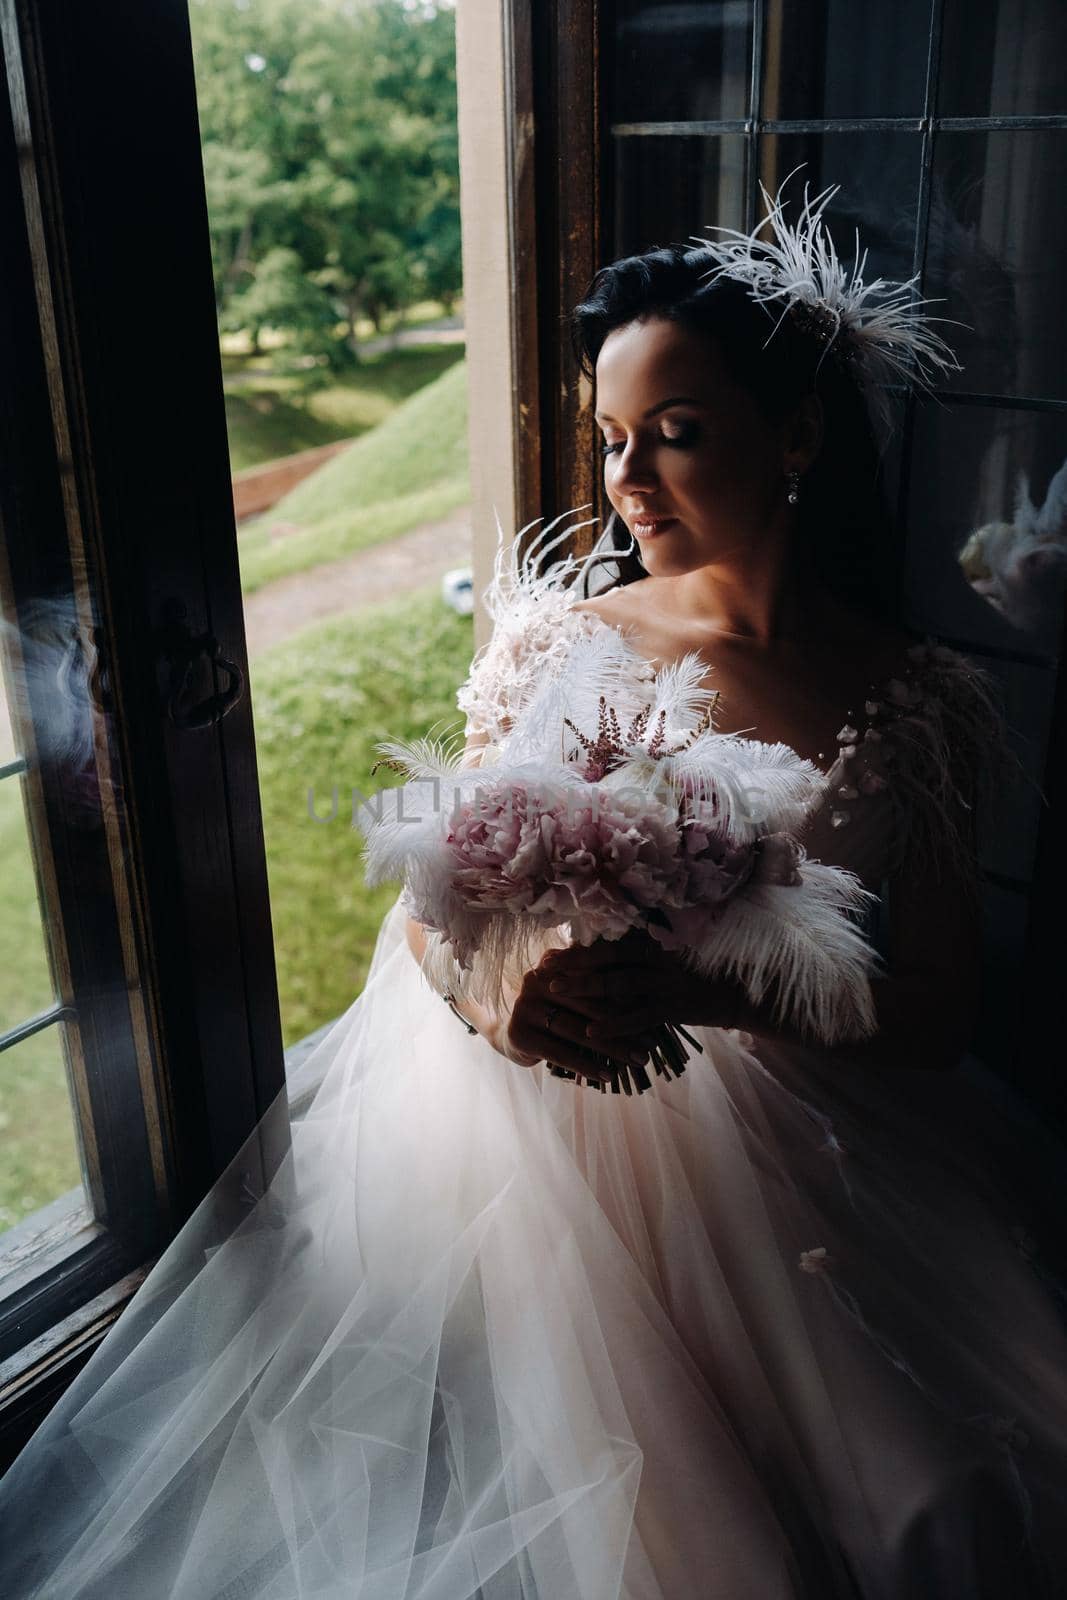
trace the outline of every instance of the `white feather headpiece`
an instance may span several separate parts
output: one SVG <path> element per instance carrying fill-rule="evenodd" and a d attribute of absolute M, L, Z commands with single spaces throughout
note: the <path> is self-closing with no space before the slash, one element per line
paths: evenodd
<path fill-rule="evenodd" d="M 752 299 L 769 307 L 781 303 L 782 310 L 768 338 L 768 344 L 786 315 L 792 314 L 834 357 L 852 367 L 865 390 L 880 383 L 902 381 L 928 388 L 936 374 L 962 370 L 951 348 L 929 324 L 950 319 L 926 317 L 919 308 L 936 302 L 917 297 L 918 275 L 902 283 L 880 278 L 865 282 L 867 251 L 861 253 L 857 229 L 854 261 L 851 268 L 842 263 L 822 218 L 840 186 L 831 186 L 812 199 L 805 184 L 804 203 L 794 227 L 786 221 L 782 194 L 793 173 L 789 174 L 773 199 L 760 183 L 768 215 L 751 234 L 709 224 L 712 231 L 723 236 L 717 242 L 693 236 L 719 263 L 708 275 L 710 279 L 731 278 L 747 286 Z M 771 238 L 758 236 L 769 225 Z"/>

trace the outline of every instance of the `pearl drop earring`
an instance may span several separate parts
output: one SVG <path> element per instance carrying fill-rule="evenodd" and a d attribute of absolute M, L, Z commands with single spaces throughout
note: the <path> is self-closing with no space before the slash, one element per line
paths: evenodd
<path fill-rule="evenodd" d="M 788 487 L 787 498 L 789 504 L 794 505 L 798 503 L 800 495 L 799 491 L 800 483 L 800 475 L 798 471 L 794 470 L 786 474 Z"/>

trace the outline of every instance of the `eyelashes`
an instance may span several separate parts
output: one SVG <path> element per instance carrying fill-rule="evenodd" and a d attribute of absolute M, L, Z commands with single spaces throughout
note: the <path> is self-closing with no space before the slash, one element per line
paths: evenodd
<path fill-rule="evenodd" d="M 672 448 L 685 449 L 690 448 L 697 442 L 700 432 L 699 425 L 694 422 L 676 424 L 680 431 L 673 435 L 659 434 L 656 441 Z M 604 443 L 600 447 L 600 452 L 604 459 L 618 453 L 624 448 L 623 442 Z"/>

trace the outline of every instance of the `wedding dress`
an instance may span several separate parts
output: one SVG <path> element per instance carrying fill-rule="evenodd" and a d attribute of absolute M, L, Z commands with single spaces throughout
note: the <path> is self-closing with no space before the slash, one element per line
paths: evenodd
<path fill-rule="evenodd" d="M 850 1072 L 847 1054 L 707 1027 L 685 1073 L 631 1099 L 508 1063 L 451 1015 L 410 954 L 399 901 L 384 919 L 366 988 L 314 1050 L 0 1483 L 3 1600 L 864 1600 L 999 1600 L 1067 1594 L 1067 1338 L 1059 1280 L 1047 1263 L 1039 1183 L 1017 1178 L 1036 1159 L 960 1071 Z M 838 755 L 807 821 L 806 849 L 881 886 L 897 845 L 936 853 L 955 774 L 989 735 L 983 678 L 957 653 L 921 644 L 841 732 Z M 566 672 L 570 640 L 604 624 L 550 582 L 526 588 L 496 584 L 494 635 L 458 696 L 469 726 L 492 742 L 543 674 Z"/>

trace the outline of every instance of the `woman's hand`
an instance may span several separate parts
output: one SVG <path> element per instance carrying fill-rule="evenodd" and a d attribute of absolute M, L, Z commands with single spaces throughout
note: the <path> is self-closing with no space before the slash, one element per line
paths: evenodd
<path fill-rule="evenodd" d="M 547 953 L 534 974 L 539 990 L 561 1007 L 553 1018 L 554 1030 L 599 1051 L 616 1055 L 623 1043 L 649 1045 L 666 1023 L 733 1028 L 747 1025 L 754 1018 L 741 987 L 733 981 L 700 976 L 646 934 L 635 930 L 617 941 L 599 940 L 587 947 L 575 946 Z"/>
<path fill-rule="evenodd" d="M 552 980 L 567 968 L 559 966 L 560 958 L 585 953 L 569 949 L 549 952 L 534 970 L 526 973 L 508 1016 L 498 1019 L 499 1037 L 492 1040 L 496 1048 L 511 1059 L 530 1066 L 541 1059 L 599 1081 L 611 1081 L 612 1071 L 596 1058 L 608 1055 L 623 1064 L 645 1063 L 655 1039 L 655 1030 L 620 1032 L 608 1039 L 595 1039 L 589 1035 L 590 1015 L 583 1007 L 551 989 Z"/>

